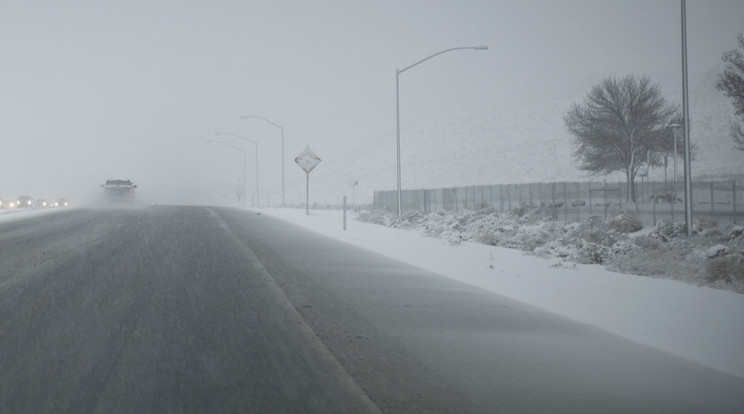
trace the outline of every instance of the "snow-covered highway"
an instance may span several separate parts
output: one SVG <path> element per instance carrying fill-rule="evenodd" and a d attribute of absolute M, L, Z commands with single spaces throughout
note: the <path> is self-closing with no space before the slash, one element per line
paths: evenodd
<path fill-rule="evenodd" d="M 260 212 L 226 208 L 162 206 L 138 209 L 74 210 L 0 223 L 0 412 L 418 412 L 737 412 L 743 400 L 744 380 L 570 320 L 535 307 L 306 230 Z"/>

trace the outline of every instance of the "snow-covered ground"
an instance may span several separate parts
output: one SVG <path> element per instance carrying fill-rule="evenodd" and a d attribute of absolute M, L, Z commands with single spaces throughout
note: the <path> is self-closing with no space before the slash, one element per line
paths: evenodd
<path fill-rule="evenodd" d="M 69 209 L 69 207 L 65 207 L 61 208 L 53 208 L 31 209 L 0 209 L 0 222 L 15 221 L 15 220 L 41 216 L 49 214 L 53 214 L 59 212 L 64 211 Z"/>
<path fill-rule="evenodd" d="M 400 229 L 357 221 L 353 212 L 348 212 L 347 231 L 343 231 L 343 212 L 336 210 L 311 210 L 308 216 L 303 209 L 266 209 L 259 212 L 298 224 L 317 232 L 481 288 L 537 306 L 554 313 L 594 326 L 635 341 L 740 377 L 744 377 L 744 296 L 728 291 L 696 286 L 672 280 L 623 274 L 609 271 L 598 265 L 575 264 L 556 258 L 540 258 L 514 249 L 464 242 L 455 245 L 443 239 L 428 237 L 416 231 Z"/>

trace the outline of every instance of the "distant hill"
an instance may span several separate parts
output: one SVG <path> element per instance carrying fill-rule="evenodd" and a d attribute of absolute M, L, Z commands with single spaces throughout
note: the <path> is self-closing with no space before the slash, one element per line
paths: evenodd
<path fill-rule="evenodd" d="M 584 90 L 573 98 L 495 106 L 466 108 L 427 121 L 401 125 L 402 185 L 404 189 L 514 183 L 594 180 L 623 181 L 623 176 L 592 176 L 575 168 L 570 145 L 571 138 L 563 123 L 563 115 L 572 102 L 580 102 L 587 91 L 601 77 L 593 76 L 584 87 L 572 86 L 576 91 Z M 739 177 L 744 180 L 744 152 L 735 150 L 729 138 L 729 122 L 734 119 L 732 105 L 728 99 L 715 89 L 715 79 L 720 70 L 717 66 L 690 86 L 691 137 L 698 149 L 697 157 L 692 163 L 693 177 L 701 179 Z M 393 129 L 389 134 L 370 137 L 368 146 L 338 159 L 325 159 L 323 166 L 312 173 L 312 201 L 323 203 L 338 203 L 345 194 L 350 200 L 354 179 L 360 184 L 355 188 L 356 202 L 370 202 L 374 190 L 396 189 L 395 134 Z M 667 98 L 681 103 L 681 85 L 674 87 L 673 77 L 661 74 L 651 79 L 660 83 Z M 288 200 L 304 199 L 304 186 L 288 186 Z M 651 170 L 651 179 L 663 180 L 663 169 Z"/>

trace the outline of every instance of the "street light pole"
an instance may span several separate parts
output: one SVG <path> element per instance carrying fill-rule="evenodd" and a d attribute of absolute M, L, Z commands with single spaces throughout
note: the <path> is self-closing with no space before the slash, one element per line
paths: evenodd
<path fill-rule="evenodd" d="M 674 205 L 678 197 L 677 178 L 677 164 L 676 160 L 677 152 L 677 143 L 678 137 L 677 133 L 678 129 L 682 127 L 681 124 L 674 123 L 667 126 L 673 129 L 673 164 L 674 186 L 674 197 L 672 201 L 672 221 L 674 218 Z"/>
<path fill-rule="evenodd" d="M 245 201 L 247 193 L 246 190 L 246 158 L 245 149 L 235 146 L 226 142 L 221 141 L 217 140 L 208 140 L 207 143 L 218 143 L 229 146 L 242 152 L 243 164 L 243 186 L 242 203 L 244 208 L 246 205 L 246 201 Z"/>
<path fill-rule="evenodd" d="M 689 110 L 688 87 L 687 43 L 686 18 L 686 0 L 681 0 L 681 16 L 682 58 L 683 108 L 683 121 L 684 159 L 685 185 L 685 220 L 687 235 L 688 237 L 692 235 L 692 198 L 691 175 L 690 123 Z"/>
<path fill-rule="evenodd" d="M 250 142 L 254 144 L 256 148 L 255 154 L 256 174 L 256 206 L 260 208 L 259 184 L 259 166 L 258 161 L 259 157 L 258 152 L 258 143 L 255 141 L 233 133 L 229 132 L 216 132 L 215 135 L 228 135 L 233 136 L 246 141 Z"/>
<path fill-rule="evenodd" d="M 464 49 L 483 50 L 487 50 L 488 46 L 471 46 L 469 47 L 457 47 L 443 50 L 418 61 L 402 69 L 396 69 L 396 131 L 397 153 L 397 213 L 400 217 L 402 210 L 401 187 L 401 167 L 400 144 L 400 129 L 399 78 L 400 74 L 434 57 L 451 51 Z"/>
<path fill-rule="evenodd" d="M 284 151 L 285 147 L 284 142 L 284 130 L 283 126 L 279 125 L 268 119 L 260 116 L 254 115 L 247 115 L 239 117 L 242 119 L 251 118 L 260 119 L 265 121 L 273 125 L 281 130 L 281 139 L 282 149 L 281 153 L 282 169 L 282 208 L 286 207 L 285 194 L 285 160 Z"/>

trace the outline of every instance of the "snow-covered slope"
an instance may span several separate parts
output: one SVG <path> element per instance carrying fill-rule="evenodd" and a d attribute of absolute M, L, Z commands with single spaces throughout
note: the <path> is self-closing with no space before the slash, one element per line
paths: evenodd
<path fill-rule="evenodd" d="M 439 116 L 408 123 L 402 118 L 401 142 L 402 185 L 404 189 L 511 183 L 600 180 L 623 181 L 620 175 L 596 177 L 576 169 L 571 153 L 571 137 L 564 126 L 563 115 L 573 102 L 580 102 L 592 83 L 587 83 L 583 93 L 570 99 L 537 101 L 465 108 Z M 374 190 L 388 190 L 396 188 L 396 144 L 394 124 L 389 132 L 368 138 L 368 147 L 354 150 L 344 156 L 327 158 L 312 176 L 311 202 L 339 204 L 344 194 L 351 198 L 352 184 L 357 179 L 359 184 L 355 189 L 357 202 L 370 202 Z M 696 158 L 693 162 L 693 177 L 716 178 L 744 175 L 744 152 L 735 150 L 729 138 L 729 124 L 734 118 L 730 101 L 714 88 L 717 68 L 691 86 L 690 97 L 691 136 L 697 148 Z M 672 102 L 681 102 L 680 88 L 666 78 L 659 81 L 664 91 Z M 304 200 L 304 182 L 288 186 L 289 200 Z M 663 180 L 663 169 L 651 170 L 651 179 Z"/>

